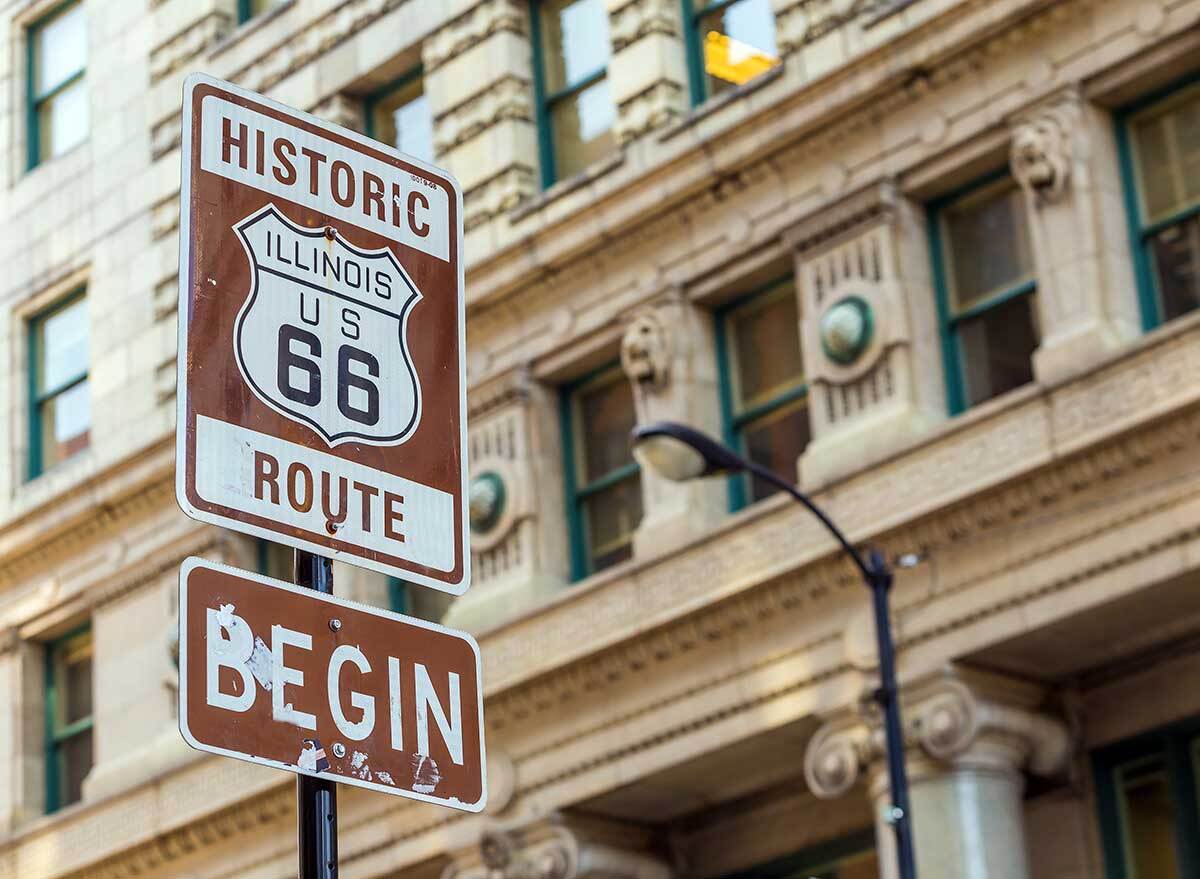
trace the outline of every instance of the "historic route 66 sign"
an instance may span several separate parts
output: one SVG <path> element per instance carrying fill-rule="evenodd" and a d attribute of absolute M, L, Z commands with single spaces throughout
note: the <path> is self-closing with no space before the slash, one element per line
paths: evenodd
<path fill-rule="evenodd" d="M 466 502 L 464 351 L 460 188 L 447 174 L 374 141 L 201 74 L 185 82 L 181 228 L 179 379 L 177 423 L 177 497 L 184 511 L 195 518 L 356 564 L 456 594 L 469 585 Z"/>
<path fill-rule="evenodd" d="M 403 443 L 418 426 L 421 412 L 420 385 L 407 349 L 408 318 L 421 295 L 389 247 L 367 252 L 355 247 L 334 229 L 306 229 L 290 223 L 272 203 L 235 226 L 253 270 L 251 288 L 236 322 L 236 355 L 239 368 L 258 398 L 276 411 L 314 429 L 331 446 L 354 440 L 375 445 Z"/>

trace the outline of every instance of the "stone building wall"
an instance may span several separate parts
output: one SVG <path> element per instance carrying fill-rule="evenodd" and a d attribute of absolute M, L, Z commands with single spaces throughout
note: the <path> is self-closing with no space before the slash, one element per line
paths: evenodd
<path fill-rule="evenodd" d="M 257 551 L 248 540 L 185 520 L 172 500 L 181 80 L 200 69 L 345 126 L 365 131 L 369 96 L 421 64 L 436 156 L 465 189 L 471 472 L 495 474 L 508 488 L 504 515 L 472 544 L 476 583 L 447 618 L 476 632 L 484 655 L 492 805 L 475 818 L 347 789 L 341 797 L 341 849 L 346 876 L 716 877 L 876 830 L 882 876 L 892 876 L 876 717 L 863 707 L 876 673 L 870 618 L 856 574 L 817 524 L 778 495 L 730 513 L 723 482 L 680 486 L 641 474 L 642 515 L 628 561 L 572 583 L 561 390 L 606 364 L 622 363 L 640 423 L 668 417 L 723 431 L 717 327 L 732 301 L 784 274 L 794 275 L 813 439 L 790 472 L 855 539 L 920 562 L 898 573 L 894 601 L 922 877 L 961 876 L 968 861 L 989 877 L 1098 877 L 1104 856 L 1091 754 L 1200 711 L 1170 686 L 1194 666 L 1200 609 L 1189 588 L 1197 557 L 1200 320 L 1194 313 L 1145 332 L 1114 113 L 1200 70 L 1197 0 L 772 0 L 780 65 L 742 86 L 691 107 L 681 5 L 673 0 L 607 0 L 616 149 L 579 173 L 542 188 L 530 4 L 517 0 L 288 0 L 241 24 L 235 0 L 87 0 L 89 138 L 70 152 L 27 170 L 27 30 L 57 2 L 16 0 L 0 11 L 0 474 L 0 877 L 283 877 L 294 873 L 291 778 L 190 752 L 175 731 L 170 643 L 179 561 L 194 553 L 253 569 Z M 983 174 L 1002 169 L 1013 175 L 1032 236 L 1040 337 L 1030 384 L 962 413 L 951 412 L 938 325 L 929 207 Z M 92 428 L 88 449 L 30 480 L 29 319 L 86 283 Z M 45 816 L 45 646 L 87 620 L 94 636 L 94 763 L 79 803 Z M 870 344 L 849 366 L 822 353 L 822 317 L 847 294 L 867 302 L 874 322 Z M 346 574 L 343 589 L 382 603 L 385 585 Z"/>

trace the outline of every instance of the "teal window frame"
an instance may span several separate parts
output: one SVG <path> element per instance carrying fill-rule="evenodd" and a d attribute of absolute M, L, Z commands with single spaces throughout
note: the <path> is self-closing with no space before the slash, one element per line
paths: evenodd
<path fill-rule="evenodd" d="M 594 572 L 582 509 L 583 503 L 587 498 L 640 472 L 637 462 L 633 461 L 587 484 L 579 485 L 574 404 L 575 395 L 594 381 L 615 370 L 620 370 L 619 361 L 611 361 L 562 387 L 560 394 L 560 416 L 565 495 L 571 576 L 572 582 L 581 581 Z"/>
<path fill-rule="evenodd" d="M 945 210 L 965 198 L 1012 176 L 1007 169 L 1000 169 L 975 180 L 929 203 L 927 210 L 928 222 L 928 237 L 946 388 L 948 412 L 952 417 L 969 410 L 965 377 L 966 365 L 957 330 L 958 325 L 1018 298 L 1036 293 L 1038 285 L 1036 277 L 1013 285 L 957 314 L 952 309 L 942 229 L 942 221 Z"/>
<path fill-rule="evenodd" d="M 375 113 L 380 103 L 396 92 L 408 87 L 414 82 L 424 77 L 424 68 L 422 64 L 418 64 L 400 76 L 368 94 L 363 100 L 364 121 L 365 135 L 379 141 L 375 119 Z M 427 161 L 434 161 L 432 155 Z M 395 144 L 387 144 L 394 148 Z"/>
<path fill-rule="evenodd" d="M 388 583 L 389 609 L 396 613 L 405 614 L 410 614 L 411 599 L 410 594 L 410 582 L 395 576 L 388 576 Z"/>
<path fill-rule="evenodd" d="M 608 64 L 593 70 L 576 81 L 551 94 L 546 93 L 545 63 L 541 17 L 542 0 L 529 0 L 529 12 L 532 55 L 541 188 L 546 190 L 558 181 L 556 149 L 552 119 L 552 112 L 554 105 L 593 85 L 606 77 L 608 73 Z"/>
<path fill-rule="evenodd" d="M 727 446 L 744 455 L 746 450 L 742 431 L 745 425 L 798 400 L 806 399 L 810 392 L 807 380 L 797 387 L 781 393 L 743 412 L 737 413 L 734 396 L 734 374 L 736 367 L 733 362 L 730 335 L 730 317 L 744 306 L 786 282 L 796 283 L 793 273 L 786 273 L 758 286 L 717 309 L 714 315 L 718 372 L 719 401 L 721 410 L 723 439 Z M 736 512 L 749 505 L 749 474 L 732 474 L 727 479 L 729 512 Z"/>
<path fill-rule="evenodd" d="M 865 828 L 833 840 L 815 845 L 790 855 L 735 873 L 726 875 L 721 879 L 822 879 L 843 860 L 850 857 L 877 851 L 874 829 Z"/>
<path fill-rule="evenodd" d="M 43 391 L 38 390 L 39 363 L 41 354 L 39 338 L 42 327 L 48 318 L 86 297 L 86 285 L 81 285 L 30 317 L 27 322 L 29 426 L 28 480 L 36 479 L 45 472 L 42 450 L 42 423 L 40 411 L 42 404 L 67 391 L 89 378 L 90 366 L 82 372 L 67 379 L 50 389 Z"/>
<path fill-rule="evenodd" d="M 1105 879 L 1136 879 L 1129 873 L 1126 852 L 1126 834 L 1117 785 L 1117 773 L 1124 767 L 1139 760 L 1157 757 L 1165 758 L 1170 795 L 1177 812 L 1175 826 L 1176 854 L 1182 877 L 1200 875 L 1200 778 L 1200 760 L 1192 760 L 1191 746 L 1200 736 L 1200 718 L 1191 718 L 1106 747 L 1093 753 L 1092 764 L 1097 813 L 1104 861 Z"/>
<path fill-rule="evenodd" d="M 252 0 L 237 0 L 237 5 L 236 12 L 238 26 L 242 25 L 259 16 L 254 13 L 252 5 Z M 264 15 L 271 11 L 275 7 L 280 7 L 285 4 L 281 2 L 273 4 L 272 8 L 257 14 Z"/>
<path fill-rule="evenodd" d="M 82 0 L 66 0 L 48 11 L 26 27 L 25 37 L 26 41 L 27 145 L 26 170 L 31 171 L 42 163 L 40 157 L 41 149 L 40 110 L 42 105 L 82 79 L 86 73 L 86 64 L 65 80 L 44 94 L 38 95 L 35 88 L 36 74 L 35 69 L 36 57 L 35 46 L 38 32 L 53 19 L 70 7 L 82 3 Z"/>
<path fill-rule="evenodd" d="M 1192 73 L 1121 108 L 1114 114 L 1114 120 L 1123 195 L 1143 331 L 1147 332 L 1163 324 L 1159 284 L 1149 253 L 1149 239 L 1165 228 L 1188 220 L 1200 213 L 1200 201 L 1167 218 L 1147 224 L 1143 220 L 1140 189 L 1132 140 L 1132 124 L 1136 117 L 1186 90 L 1200 86 L 1200 73 Z"/>
<path fill-rule="evenodd" d="M 92 631 L 89 622 L 45 644 L 44 682 L 45 712 L 45 814 L 52 814 L 71 804 L 63 802 L 62 789 L 62 749 L 65 742 L 94 728 L 94 704 L 92 714 L 59 729 L 58 722 L 58 705 L 60 694 L 58 690 L 56 670 L 59 659 L 71 642 Z M 93 640 L 93 669 L 95 668 Z"/>

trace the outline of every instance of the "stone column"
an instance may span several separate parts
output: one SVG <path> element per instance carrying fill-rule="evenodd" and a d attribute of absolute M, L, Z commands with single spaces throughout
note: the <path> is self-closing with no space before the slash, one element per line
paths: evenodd
<path fill-rule="evenodd" d="M 468 232 L 509 209 L 536 191 L 537 135 L 534 122 L 531 56 L 529 43 L 528 4 L 522 0 L 483 0 L 430 36 L 423 45 L 424 84 L 434 121 L 434 143 L 437 160 L 455 175 L 464 191 L 464 224 Z"/>
<path fill-rule="evenodd" d="M 647 132 L 664 127 L 687 113 L 689 101 L 680 4 L 677 0 L 607 0 L 611 32 L 612 56 L 609 63 L 608 76 L 613 99 L 617 107 L 615 133 L 618 144 L 623 144 Z"/>
<path fill-rule="evenodd" d="M 948 670 L 903 692 L 906 748 L 913 830 L 918 872 L 922 879 L 1027 879 L 1030 875 L 1024 832 L 1023 800 L 1024 770 L 1050 776 L 1066 769 L 1072 745 L 1064 724 L 1036 710 L 1044 700 L 1044 691 L 1025 682 L 973 671 Z M 890 801 L 882 729 L 875 711 L 859 709 L 829 721 L 811 740 L 805 758 L 805 775 L 811 790 L 821 798 L 837 797 L 853 789 L 863 772 L 875 807 L 878 846 L 882 876 L 891 879 L 897 875 L 893 832 L 887 820 Z"/>
<path fill-rule="evenodd" d="M 657 304 L 635 312 L 629 321 L 622 341 L 621 363 L 632 384 L 638 424 L 667 420 L 683 422 L 719 438 L 721 428 L 714 331 L 710 313 L 699 309 L 676 291 Z M 709 479 L 676 483 L 644 468 L 641 474 L 643 498 L 643 518 L 634 536 L 634 555 L 658 553 L 680 545 L 709 530 L 724 514 L 726 507 L 726 486 L 723 479 Z"/>
<path fill-rule="evenodd" d="M 0 629 L 0 836 L 10 833 L 28 821 L 44 813 L 45 755 L 44 656 L 42 646 L 21 640 L 15 628 Z"/>
<path fill-rule="evenodd" d="M 571 823 L 557 815 L 548 819 L 518 828 L 489 827 L 481 833 L 478 844 L 457 853 L 443 872 L 441 879 L 671 879 L 671 872 L 666 864 L 637 847 L 639 832 L 634 828 L 624 828 L 604 822 Z"/>
<path fill-rule="evenodd" d="M 1012 123 L 1011 171 L 1025 192 L 1038 288 L 1038 310 L 1041 326 L 1041 344 L 1034 356 L 1034 371 L 1041 382 L 1054 382 L 1091 369 L 1097 361 L 1136 337 L 1140 331 L 1137 291 L 1130 255 L 1119 164 L 1110 117 L 1072 88 L 1019 115 Z"/>

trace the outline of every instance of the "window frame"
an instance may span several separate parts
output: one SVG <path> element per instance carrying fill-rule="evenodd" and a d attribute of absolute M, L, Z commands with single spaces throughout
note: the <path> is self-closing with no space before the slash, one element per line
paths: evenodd
<path fill-rule="evenodd" d="M 32 481 L 47 472 L 42 450 L 42 431 L 41 408 L 42 404 L 86 381 L 90 376 L 90 354 L 91 328 L 89 323 L 89 360 L 84 371 L 66 380 L 48 391 L 40 392 L 38 388 L 39 361 L 41 350 L 39 335 L 45 322 L 55 314 L 86 298 L 88 285 L 84 283 L 76 287 L 26 319 L 28 358 L 28 390 L 29 446 L 27 463 L 28 471 L 27 481 Z"/>
<path fill-rule="evenodd" d="M 236 13 L 237 24 L 239 27 L 261 16 L 264 16 L 278 8 L 282 8 L 285 4 L 284 2 L 278 2 L 271 5 L 268 9 L 256 14 L 253 10 L 253 0 L 237 0 Z"/>
<path fill-rule="evenodd" d="M 1147 332 L 1163 324 L 1160 287 L 1149 253 L 1149 238 L 1168 227 L 1182 223 L 1200 214 L 1200 201 L 1166 218 L 1148 224 L 1144 223 L 1142 207 L 1142 189 L 1139 177 L 1132 129 L 1138 118 L 1169 102 L 1185 92 L 1195 89 L 1200 99 L 1200 72 L 1194 72 L 1121 108 L 1113 114 L 1123 197 L 1143 331 Z"/>
<path fill-rule="evenodd" d="M 393 94 L 409 86 L 415 81 L 424 79 L 424 65 L 419 63 L 401 75 L 366 95 L 363 99 L 364 125 L 364 132 L 366 136 L 385 144 L 394 149 L 398 149 L 395 145 L 379 140 L 375 118 L 375 112 L 380 104 Z M 423 161 L 434 162 L 435 157 L 431 157 Z M 422 94 L 426 93 L 422 82 Z"/>
<path fill-rule="evenodd" d="M 694 0 L 680 0 L 684 32 L 684 39 L 690 101 L 693 108 L 701 106 L 714 96 L 708 93 L 704 56 L 704 46 L 699 31 L 701 19 L 735 4 L 740 0 L 711 0 L 702 8 L 696 10 Z M 774 7 L 770 11 L 774 19 Z"/>
<path fill-rule="evenodd" d="M 807 378 L 799 385 L 782 392 L 739 413 L 737 409 L 734 392 L 736 365 L 733 361 L 732 322 L 735 313 L 756 300 L 768 296 L 774 287 L 790 281 L 793 296 L 799 295 L 795 273 L 788 272 L 755 287 L 718 308 L 714 314 L 719 398 L 721 413 L 723 439 L 727 446 L 744 455 L 745 449 L 743 429 L 747 424 L 799 400 L 807 400 L 810 388 Z M 730 474 L 727 480 L 728 512 L 736 512 L 751 504 L 749 492 L 750 474 Z M 803 359 L 803 341 L 798 339 Z M 797 313 L 801 306 L 797 300 Z"/>
<path fill-rule="evenodd" d="M 612 54 L 610 33 L 609 57 L 604 65 L 590 72 L 576 81 L 550 94 L 546 90 L 545 65 L 541 13 L 545 0 L 529 0 L 530 35 L 532 51 L 534 92 L 541 188 L 545 191 L 562 178 L 558 173 L 558 160 L 553 127 L 553 113 L 554 105 L 573 96 L 607 77 Z M 608 8 L 603 4 L 606 16 Z"/>
<path fill-rule="evenodd" d="M 849 857 L 874 851 L 878 858 L 878 848 L 874 827 L 867 827 L 824 842 L 818 843 L 794 853 L 720 878 L 723 879 L 807 879 L 837 866 L 837 862 Z"/>
<path fill-rule="evenodd" d="M 640 467 L 632 455 L 630 462 L 584 485 L 580 485 L 580 463 L 578 454 L 575 402 L 579 393 L 594 385 L 607 384 L 606 380 L 611 374 L 615 381 L 628 381 L 618 360 L 608 362 L 562 387 L 560 394 L 560 414 L 565 496 L 571 578 L 572 583 L 580 581 L 597 572 L 592 565 L 592 548 L 589 543 L 582 506 L 588 498 L 633 476 L 638 476 L 640 489 Z"/>
<path fill-rule="evenodd" d="M 92 626 L 89 621 L 45 643 L 44 687 L 45 707 L 45 815 L 53 814 L 72 804 L 62 802 L 62 753 L 63 743 L 95 728 L 94 635 L 92 642 L 93 680 L 92 685 L 93 708 L 91 714 L 60 729 L 58 725 L 57 711 L 59 694 L 56 671 L 59 658 L 70 644 L 84 635 L 92 635 Z M 95 765 L 94 749 L 91 766 Z"/>
<path fill-rule="evenodd" d="M 1175 823 L 1176 855 L 1182 876 L 1200 875 L 1200 778 L 1200 760 L 1193 761 L 1189 753 L 1192 743 L 1200 739 L 1200 716 L 1146 732 L 1098 750 L 1092 753 L 1092 768 L 1105 879 L 1129 879 L 1126 858 L 1126 827 L 1116 782 L 1117 772 L 1123 767 L 1140 759 L 1158 756 L 1164 757 L 1172 805 L 1177 809 Z"/>
<path fill-rule="evenodd" d="M 951 291 L 944 225 L 947 209 L 1008 179 L 1019 187 L 1008 168 L 1004 167 L 976 179 L 930 202 L 927 209 L 928 239 L 947 396 L 947 409 L 952 417 L 971 409 L 967 398 L 966 365 L 957 326 L 1022 297 L 1037 294 L 1038 284 L 1035 264 L 1032 277 L 996 292 L 956 314 L 951 304 Z"/>
<path fill-rule="evenodd" d="M 83 0 L 63 0 L 25 27 L 26 55 L 26 172 L 32 171 L 44 162 L 40 157 L 42 135 L 40 121 L 40 111 L 42 106 L 85 77 L 87 68 L 86 63 L 63 81 L 44 94 L 38 95 L 36 91 L 36 45 L 38 32 L 53 20 L 72 6 L 82 5 Z M 52 160 L 56 156 L 49 156 L 46 161 Z"/>

